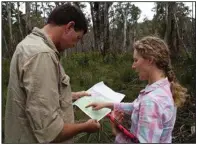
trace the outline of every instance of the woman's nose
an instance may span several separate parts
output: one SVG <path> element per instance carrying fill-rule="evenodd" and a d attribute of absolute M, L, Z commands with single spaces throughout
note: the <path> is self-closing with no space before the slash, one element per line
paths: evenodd
<path fill-rule="evenodd" d="M 132 65 L 132 69 L 135 69 L 135 64 L 133 63 Z"/>

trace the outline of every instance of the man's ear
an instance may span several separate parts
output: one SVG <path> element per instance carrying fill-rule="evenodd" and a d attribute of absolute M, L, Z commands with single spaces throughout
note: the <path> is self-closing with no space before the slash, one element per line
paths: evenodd
<path fill-rule="evenodd" d="M 69 32 L 72 27 L 74 30 L 75 22 L 74 21 L 70 21 L 70 22 L 63 26 L 64 32 L 67 33 Z"/>
<path fill-rule="evenodd" d="M 74 21 L 70 21 L 67 25 L 68 25 L 68 29 L 73 28 L 74 30 L 75 22 Z"/>

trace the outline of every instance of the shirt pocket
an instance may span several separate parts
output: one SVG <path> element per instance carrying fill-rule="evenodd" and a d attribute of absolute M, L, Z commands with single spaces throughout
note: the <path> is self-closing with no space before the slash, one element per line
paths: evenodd
<path fill-rule="evenodd" d="M 61 78 L 62 87 L 66 87 L 70 85 L 70 79 L 68 75 L 64 74 L 63 74 Z"/>

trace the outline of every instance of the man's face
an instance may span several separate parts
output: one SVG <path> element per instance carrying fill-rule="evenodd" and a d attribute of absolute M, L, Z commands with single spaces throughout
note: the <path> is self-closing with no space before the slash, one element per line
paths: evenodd
<path fill-rule="evenodd" d="M 60 51 L 62 51 L 68 48 L 72 48 L 75 47 L 75 46 L 78 42 L 80 40 L 83 38 L 84 33 L 83 29 L 82 31 L 75 31 L 73 26 L 70 23 L 68 24 L 64 27 L 64 32 L 62 34 L 60 41 Z"/>

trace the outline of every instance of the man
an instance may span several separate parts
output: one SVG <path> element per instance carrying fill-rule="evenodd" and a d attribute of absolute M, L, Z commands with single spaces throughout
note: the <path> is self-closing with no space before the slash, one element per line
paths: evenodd
<path fill-rule="evenodd" d="M 48 19 L 47 24 L 42 29 L 34 28 L 31 34 L 26 37 L 23 41 L 18 44 L 12 59 L 10 67 L 10 75 L 8 89 L 8 93 L 5 118 L 5 143 L 44 143 L 59 142 L 72 143 L 72 137 L 82 132 L 88 132 L 90 133 L 99 130 L 100 126 L 99 122 L 91 119 L 86 122 L 75 124 L 74 121 L 74 115 L 72 103 L 72 98 L 76 99 L 82 96 L 89 95 L 83 91 L 81 92 L 71 93 L 70 80 L 69 76 L 65 74 L 65 72 L 60 62 L 60 52 L 68 48 L 74 47 L 87 31 L 87 22 L 85 17 L 81 11 L 77 8 L 68 4 L 65 4 L 53 10 Z"/>

